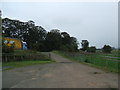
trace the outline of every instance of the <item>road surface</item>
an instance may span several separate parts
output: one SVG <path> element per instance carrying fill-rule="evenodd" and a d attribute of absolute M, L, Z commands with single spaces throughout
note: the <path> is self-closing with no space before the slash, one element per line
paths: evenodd
<path fill-rule="evenodd" d="M 85 65 L 75 62 L 69 60 L 63 57 L 53 53 L 51 53 L 51 58 L 55 60 L 56 61 L 55 63 L 35 65 L 18 68 L 10 70 L 3 71 L 3 88 L 117 88 L 118 86 L 118 75 L 113 73 L 103 71 L 99 69 L 98 69 Z M 44 54 L 48 54 L 47 51 L 46 53 L 42 53 Z"/>

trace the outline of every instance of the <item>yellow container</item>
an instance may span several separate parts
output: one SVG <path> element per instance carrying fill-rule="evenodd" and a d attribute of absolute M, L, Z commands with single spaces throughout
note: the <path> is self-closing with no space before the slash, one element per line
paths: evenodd
<path fill-rule="evenodd" d="M 14 44 L 14 48 L 17 49 L 22 49 L 22 45 L 21 40 L 13 38 L 8 38 L 7 37 L 3 38 L 4 41 L 3 42 L 8 46 L 12 46 L 10 45 Z"/>

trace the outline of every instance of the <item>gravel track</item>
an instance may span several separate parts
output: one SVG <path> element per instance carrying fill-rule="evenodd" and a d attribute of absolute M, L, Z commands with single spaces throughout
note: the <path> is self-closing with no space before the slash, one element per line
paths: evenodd
<path fill-rule="evenodd" d="M 43 52 L 45 53 L 42 53 L 46 55 L 50 54 L 52 59 L 53 59 L 57 62 L 54 63 L 35 65 L 18 68 L 10 70 L 3 71 L 3 88 L 117 88 L 118 86 L 118 75 L 114 73 L 106 72 L 99 69 L 98 69 L 85 65 L 76 62 L 70 61 L 70 60 L 63 57 L 54 53 Z"/>

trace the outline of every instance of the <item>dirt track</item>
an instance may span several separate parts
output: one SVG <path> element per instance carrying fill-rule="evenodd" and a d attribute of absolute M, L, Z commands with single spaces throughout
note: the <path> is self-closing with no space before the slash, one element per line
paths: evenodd
<path fill-rule="evenodd" d="M 91 67 L 75 62 L 73 62 L 63 57 L 53 53 L 51 53 L 51 57 L 56 61 L 55 63 L 39 65 L 27 66 L 28 67 L 17 68 L 12 70 L 4 71 L 3 74 L 3 88 L 40 88 L 117 88 L 118 86 L 118 75 L 113 73 L 106 72 L 95 68 Z M 48 54 L 47 52 L 43 54 Z"/>

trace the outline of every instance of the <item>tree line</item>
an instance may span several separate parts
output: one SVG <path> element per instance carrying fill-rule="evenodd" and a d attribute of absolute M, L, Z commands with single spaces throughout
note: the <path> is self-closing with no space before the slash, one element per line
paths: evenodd
<path fill-rule="evenodd" d="M 94 53 L 96 52 L 96 47 L 94 46 L 89 47 L 89 42 L 86 40 L 82 40 L 81 44 L 82 46 L 81 50 L 84 51 Z M 111 53 L 112 49 L 113 48 L 109 45 L 104 45 L 102 48 L 102 52 L 107 53 Z"/>
<path fill-rule="evenodd" d="M 60 32 L 60 30 L 58 29 L 52 29 L 52 30 L 48 32 L 41 26 L 36 26 L 34 21 L 30 20 L 27 22 L 23 22 L 18 20 L 14 20 L 7 18 L 3 18 L 2 21 L 2 36 L 5 37 L 16 38 L 26 42 L 27 44 L 28 49 L 40 51 L 47 51 L 58 50 L 74 52 L 79 51 L 78 48 L 78 44 L 79 44 L 77 40 L 77 38 L 73 37 L 72 37 L 66 32 Z M 82 48 L 80 50 L 87 52 L 90 52 L 95 53 L 96 51 L 96 47 L 94 46 L 89 47 L 89 42 L 86 40 L 82 40 L 81 44 Z M 112 50 L 111 46 L 107 45 L 104 45 L 102 49 L 102 51 L 106 53 L 110 53 Z M 7 51 L 8 53 L 8 51 L 13 49 L 13 47 L 9 48 L 4 45 L 4 43 L 2 44 L 3 46 L 3 51 Z"/>
<path fill-rule="evenodd" d="M 60 32 L 60 30 L 56 29 L 52 29 L 52 30 L 48 32 L 41 26 L 36 26 L 34 21 L 30 20 L 28 22 L 24 22 L 17 20 L 12 20 L 8 18 L 3 18 L 2 21 L 2 36 L 5 37 L 16 38 L 26 42 L 27 43 L 27 47 L 30 49 L 40 51 L 50 51 L 54 50 L 71 51 L 78 51 L 78 42 L 76 38 L 75 37 L 71 37 L 67 32 Z"/>

